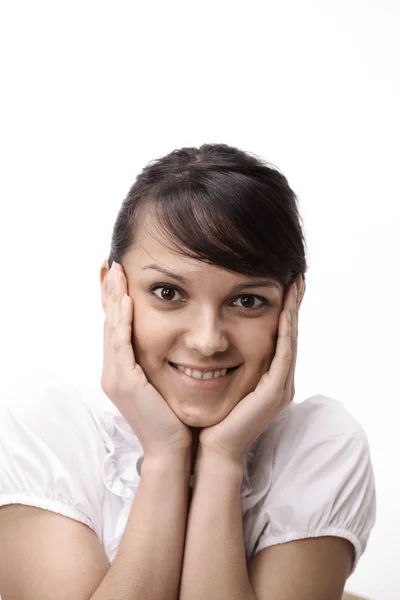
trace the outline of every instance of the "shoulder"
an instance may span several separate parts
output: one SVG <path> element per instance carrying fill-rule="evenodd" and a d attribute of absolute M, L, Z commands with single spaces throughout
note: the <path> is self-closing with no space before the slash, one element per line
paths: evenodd
<path fill-rule="evenodd" d="M 300 403 L 288 405 L 260 437 L 256 452 L 253 480 L 264 492 L 264 502 L 259 514 L 260 522 L 265 528 L 259 549 L 266 546 L 298 539 L 331 535 L 346 538 L 353 544 L 356 552 L 354 567 L 365 548 L 375 520 L 376 505 L 374 476 L 370 456 L 369 446 L 365 432 L 358 421 L 340 401 L 318 394 Z"/>
<path fill-rule="evenodd" d="M 288 408 L 288 415 L 289 422 L 308 424 L 309 428 L 322 427 L 325 433 L 331 435 L 341 434 L 354 436 L 361 439 L 366 439 L 364 431 L 359 422 L 342 402 L 326 395 L 319 394 L 311 397 L 299 403 L 292 403 Z"/>
<path fill-rule="evenodd" d="M 86 396 L 78 386 L 67 382 L 59 376 L 48 373 L 28 376 L 21 381 L 2 383 L 0 390 L 0 505 L 18 503 L 31 505 L 56 511 L 86 523 L 93 528 L 98 528 L 102 493 L 101 466 L 105 456 L 105 448 L 100 432 L 100 410 L 98 404 Z"/>
<path fill-rule="evenodd" d="M 335 479 L 345 478 L 353 471 L 353 480 L 364 477 L 372 483 L 373 475 L 368 439 L 362 425 L 340 401 L 324 395 L 315 395 L 302 402 L 289 404 L 260 437 L 256 453 L 256 463 L 273 465 L 273 477 L 275 481 L 285 482 L 294 478 L 299 483 L 307 468 L 307 488 L 311 484 L 320 487 Z"/>
<path fill-rule="evenodd" d="M 321 441 L 336 438 L 346 438 L 350 441 L 368 446 L 367 436 L 361 424 L 339 400 L 323 395 L 315 395 L 299 403 L 292 403 L 286 407 L 278 417 L 264 433 L 274 438 L 276 445 L 275 451 L 290 451 L 304 447 L 319 445 Z"/>
<path fill-rule="evenodd" d="M 87 441 L 86 435 L 96 432 L 102 414 L 106 408 L 98 391 L 94 386 L 84 385 L 68 381 L 59 374 L 51 373 L 32 374 L 20 380 L 3 383 L 0 388 L 0 409 L 2 418 L 0 424 L 6 422 L 10 425 L 27 427 L 41 435 L 44 440 L 53 441 L 55 445 L 61 444 L 65 435 L 71 440 L 78 440 L 83 438 Z M 4 425 L 1 429 L 1 435 L 6 437 L 8 429 Z"/>
<path fill-rule="evenodd" d="M 56 375 L 47 374 L 32 375 L 20 381 L 9 382 L 1 387 L 0 396 L 1 426 L 0 435 L 3 439 L 8 438 L 11 442 L 15 439 L 28 441 L 28 437 L 39 436 L 42 441 L 55 449 L 59 447 L 62 453 L 64 444 L 67 438 L 70 446 L 88 434 L 93 425 L 91 414 L 86 404 L 82 400 L 76 388 Z"/>

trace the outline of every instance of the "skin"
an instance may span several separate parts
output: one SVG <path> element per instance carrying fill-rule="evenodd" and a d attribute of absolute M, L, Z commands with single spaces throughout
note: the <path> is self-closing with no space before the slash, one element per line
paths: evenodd
<path fill-rule="evenodd" d="M 125 272 L 129 295 L 133 300 L 134 309 L 132 342 L 136 359 L 141 366 L 148 380 L 159 392 L 179 419 L 192 429 L 195 454 L 200 430 L 220 423 L 245 396 L 255 389 L 262 375 L 269 369 L 275 353 L 279 322 L 285 290 L 278 280 L 271 278 L 257 278 L 239 274 L 180 255 L 167 247 L 153 219 L 148 215 L 136 236 L 135 244 L 121 262 Z M 200 390 L 187 387 L 171 368 L 168 361 L 198 366 L 202 368 L 218 365 L 241 365 L 219 390 Z M 108 272 L 108 260 L 101 267 L 102 302 L 104 312 L 106 308 L 106 276 Z M 189 282 L 185 284 L 148 266 L 154 265 L 185 277 Z M 239 291 L 233 291 L 234 286 L 255 281 L 261 283 L 256 287 L 245 287 Z M 278 287 L 266 287 L 261 284 L 266 279 L 272 281 Z M 151 291 L 151 286 L 159 283 L 166 287 Z M 258 298 L 263 298 L 268 301 L 264 308 Z M 168 299 L 162 299 L 161 291 L 169 294 Z"/>

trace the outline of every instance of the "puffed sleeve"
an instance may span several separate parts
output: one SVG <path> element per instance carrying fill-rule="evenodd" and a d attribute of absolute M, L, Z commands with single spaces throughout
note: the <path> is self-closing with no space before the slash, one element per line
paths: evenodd
<path fill-rule="evenodd" d="M 348 415 L 340 403 L 330 399 L 315 398 L 298 411 L 297 418 L 288 421 L 285 432 L 287 443 L 283 442 L 274 458 L 274 472 L 270 488 L 259 513 L 263 527 L 253 554 L 268 546 L 311 537 L 336 536 L 349 540 L 354 548 L 353 573 L 365 549 L 376 518 L 376 501 L 374 477 L 368 441 L 360 425 Z M 332 426 L 336 422 L 338 427 Z"/>
<path fill-rule="evenodd" d="M 0 409 L 0 506 L 11 504 L 20 504 L 38 507 L 62 514 L 85 524 L 91 528 L 101 541 L 101 511 L 102 495 L 100 473 L 100 463 L 104 450 L 97 434 L 96 424 L 91 412 L 72 387 L 47 377 L 39 377 L 1 390 Z"/>

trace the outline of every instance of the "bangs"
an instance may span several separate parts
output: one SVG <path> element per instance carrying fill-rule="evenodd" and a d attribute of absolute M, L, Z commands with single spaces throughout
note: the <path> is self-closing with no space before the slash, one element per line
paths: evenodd
<path fill-rule="evenodd" d="M 239 172 L 204 172 L 197 170 L 195 180 L 187 171 L 172 180 L 159 185 L 154 189 L 148 206 L 154 213 L 156 225 L 162 236 L 163 242 L 169 249 L 182 255 L 249 276 L 273 276 L 286 285 L 287 272 L 283 267 L 294 250 L 281 242 L 287 239 L 287 224 L 288 218 L 279 202 L 279 198 L 270 183 L 262 182 Z"/>

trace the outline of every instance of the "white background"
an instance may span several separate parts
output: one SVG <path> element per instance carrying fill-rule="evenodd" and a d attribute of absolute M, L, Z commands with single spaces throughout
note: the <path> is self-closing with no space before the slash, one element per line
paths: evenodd
<path fill-rule="evenodd" d="M 400 592 L 398 559 L 400 539 L 399 396 L 399 216 L 400 2 L 366 0 L 243 2 L 186 2 L 22 1 L 3 2 L 0 11 L 1 101 L 1 188 L 0 237 L 2 266 L 1 299 L 1 380 L 35 371 L 57 372 L 79 381 L 98 380 L 101 374 L 103 316 L 100 299 L 99 268 L 108 254 L 113 224 L 122 201 L 138 172 L 149 160 L 182 146 L 221 141 L 258 154 L 280 167 L 298 195 L 307 235 L 309 264 L 308 287 L 301 311 L 296 385 L 298 401 L 319 392 L 340 399 L 361 422 L 369 437 L 377 484 L 378 518 L 367 550 L 346 588 L 377 600 L 398 600 Z"/>

